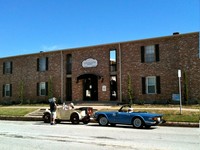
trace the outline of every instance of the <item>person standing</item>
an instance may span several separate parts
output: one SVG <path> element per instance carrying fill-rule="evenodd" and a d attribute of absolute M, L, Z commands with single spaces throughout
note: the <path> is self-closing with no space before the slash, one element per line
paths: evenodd
<path fill-rule="evenodd" d="M 54 97 L 50 99 L 49 98 L 50 106 L 50 113 L 51 111 L 50 120 L 50 124 L 53 125 L 55 124 L 56 114 L 57 105 L 56 104 L 56 98 Z"/>

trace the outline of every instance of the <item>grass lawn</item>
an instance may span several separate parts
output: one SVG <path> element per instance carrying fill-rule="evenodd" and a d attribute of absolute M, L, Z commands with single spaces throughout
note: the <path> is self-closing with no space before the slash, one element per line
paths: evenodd
<path fill-rule="evenodd" d="M 133 105 L 134 111 L 144 111 L 148 112 L 155 113 L 163 114 L 166 121 L 173 122 L 194 122 L 198 123 L 200 119 L 200 110 L 199 105 L 195 105 L 183 106 L 183 108 L 190 109 L 196 109 L 196 111 L 192 110 L 182 110 L 182 115 L 180 115 L 179 106 L 177 105 Z M 14 106 L 0 106 L 0 116 L 23 116 L 38 109 L 42 107 L 48 107 L 48 105 L 18 105 Z M 112 110 L 116 111 L 121 107 L 117 106 L 118 107 L 114 106 L 109 109 L 103 110 L 100 111 L 108 111 Z M 155 108 L 160 108 L 158 109 L 153 109 Z M 169 109 L 172 108 L 174 109 Z"/>
<path fill-rule="evenodd" d="M 12 107 L 14 108 L 8 107 L 0 107 L 0 116 L 9 116 L 7 117 L 12 116 L 23 116 L 38 109 L 39 108 L 16 108 Z"/>
<path fill-rule="evenodd" d="M 200 112 L 198 111 L 182 111 L 182 113 L 180 116 L 180 111 L 178 110 L 150 110 L 147 109 L 143 110 L 143 111 L 147 111 L 147 112 L 156 113 L 162 114 L 165 116 L 163 116 L 166 121 L 173 122 L 196 122 L 198 123 L 200 119 Z M 138 110 L 139 111 L 142 111 L 142 109 Z M 136 110 L 135 108 L 136 112 L 137 111 L 137 108 Z"/>
<path fill-rule="evenodd" d="M 182 108 L 189 109 L 194 109 L 198 111 L 190 110 L 184 110 L 182 109 L 182 113 L 180 116 L 180 112 L 179 107 L 178 105 L 135 105 L 133 106 L 132 106 L 136 112 L 140 111 L 154 113 L 163 114 L 163 117 L 166 121 L 171 122 L 184 122 L 199 123 L 200 117 L 200 110 L 199 105 L 183 106 Z M 107 109 L 104 111 L 108 111 L 112 110 L 116 111 L 121 107 L 113 107 L 109 110 Z M 155 109 L 158 108 L 160 109 Z"/>

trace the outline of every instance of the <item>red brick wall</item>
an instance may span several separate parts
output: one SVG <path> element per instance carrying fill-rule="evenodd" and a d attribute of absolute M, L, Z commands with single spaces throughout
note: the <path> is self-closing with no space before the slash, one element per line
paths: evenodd
<path fill-rule="evenodd" d="M 198 58 L 199 46 L 199 33 L 192 33 L 188 34 L 183 34 L 164 37 L 141 40 L 126 42 L 94 46 L 50 52 L 46 52 L 35 54 L 3 58 L 0 59 L 0 101 L 7 100 L 12 100 L 14 101 L 19 99 L 19 87 L 20 81 L 23 81 L 25 86 L 24 97 L 27 100 L 37 101 L 40 100 L 47 100 L 48 96 L 37 96 L 36 88 L 37 82 L 48 82 L 50 75 L 53 79 L 54 96 L 66 100 L 66 78 L 70 76 L 66 74 L 66 54 L 72 54 L 72 73 L 70 77 L 72 78 L 72 97 L 73 101 L 81 101 L 83 98 L 82 80 L 77 83 L 77 77 L 83 74 L 90 73 L 102 76 L 103 79 L 98 80 L 98 99 L 101 101 L 110 101 L 110 85 L 109 54 L 111 49 L 117 49 L 117 72 L 116 72 L 118 84 L 118 102 L 120 97 L 120 77 L 119 66 L 120 59 L 119 52 L 121 49 L 122 83 L 122 99 L 125 100 L 128 98 L 127 93 L 127 86 L 128 72 L 131 76 L 132 84 L 136 101 L 137 100 L 145 100 L 147 103 L 156 101 L 165 103 L 166 101 L 171 99 L 173 93 L 178 93 L 178 80 L 177 73 L 178 69 L 182 69 L 182 77 L 185 70 L 188 78 L 188 83 L 189 99 L 196 100 L 200 100 L 200 58 Z M 160 76 L 161 94 L 142 94 L 142 85 L 141 78 L 147 76 Z M 141 46 L 154 45 L 159 44 L 159 54 L 160 61 L 151 63 L 141 63 Z M 48 57 L 49 63 L 49 67 L 48 71 L 42 72 L 37 72 L 37 57 Z M 13 93 L 12 97 L 2 97 L 2 88 L 3 84 L 13 84 Z M 13 61 L 13 73 L 9 75 L 3 75 L 3 61 Z M 89 68 L 82 68 L 82 62 L 88 58 L 92 58 L 98 61 L 97 67 Z M 102 86 L 106 85 L 106 91 L 102 91 Z M 183 91 L 182 90 L 184 96 L 184 89 Z"/>

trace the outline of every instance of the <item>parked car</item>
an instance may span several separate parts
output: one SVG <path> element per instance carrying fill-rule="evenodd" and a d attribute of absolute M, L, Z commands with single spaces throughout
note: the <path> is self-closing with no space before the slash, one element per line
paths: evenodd
<path fill-rule="evenodd" d="M 120 124 L 133 125 L 134 128 L 144 128 L 142 127 L 150 128 L 151 126 L 155 126 L 157 125 L 166 122 L 162 119 L 163 115 L 161 114 L 157 114 L 145 112 L 134 112 L 130 105 L 123 105 L 118 111 L 114 111 L 110 112 L 102 111 L 95 112 L 94 117 L 94 119 L 98 122 L 100 126 L 107 126 L 109 123 L 111 126 L 115 126 L 116 124 Z"/>
<path fill-rule="evenodd" d="M 90 117 L 92 116 L 93 112 L 93 108 L 91 107 L 82 107 L 74 109 L 66 109 L 62 106 L 57 106 L 56 115 L 56 123 L 60 123 L 62 121 L 71 121 L 73 125 L 74 124 L 79 124 L 79 122 L 83 122 L 84 124 L 88 124 L 90 121 Z M 46 109 L 43 114 L 43 117 L 44 123 L 50 123 L 50 115 L 51 113 L 49 109 Z"/>

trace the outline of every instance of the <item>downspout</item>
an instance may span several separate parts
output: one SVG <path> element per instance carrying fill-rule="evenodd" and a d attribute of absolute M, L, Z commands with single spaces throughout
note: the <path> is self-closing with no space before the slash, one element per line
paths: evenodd
<path fill-rule="evenodd" d="M 200 57 L 200 31 L 199 34 L 199 38 L 198 36 L 199 40 L 199 59 Z"/>
<path fill-rule="evenodd" d="M 121 103 L 122 101 L 122 64 L 121 51 L 121 46 L 119 42 L 119 83 L 120 87 L 119 85 L 119 91 L 120 99 L 119 99 Z"/>
<path fill-rule="evenodd" d="M 60 67 L 61 67 L 60 71 L 61 77 L 61 81 L 60 79 L 61 83 L 60 82 L 61 88 L 60 86 L 61 90 L 61 103 L 63 103 L 63 52 L 61 51 L 60 55 L 61 59 L 59 60 L 61 60 L 60 65 L 61 63 Z"/>

